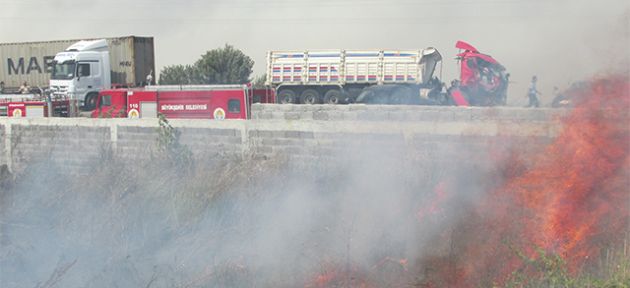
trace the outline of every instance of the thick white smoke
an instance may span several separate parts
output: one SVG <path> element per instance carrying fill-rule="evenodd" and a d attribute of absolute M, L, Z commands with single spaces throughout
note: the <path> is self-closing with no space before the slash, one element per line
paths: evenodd
<path fill-rule="evenodd" d="M 343 149 L 313 158 L 254 160 L 205 160 L 194 171 L 182 172 L 178 166 L 157 160 L 134 170 L 115 159 L 96 159 L 100 168 L 82 178 L 56 174 L 57 169 L 45 163 L 30 166 L 9 189 L 2 192 L 0 222 L 2 245 L 0 257 L 0 287 L 44 287 L 53 281 L 59 287 L 284 287 L 308 286 L 320 276 L 335 273 L 336 279 L 359 278 L 381 286 L 418 280 L 420 260 L 425 254 L 438 253 L 428 242 L 445 235 L 449 223 L 458 219 L 466 208 L 474 204 L 481 193 L 496 183 L 487 180 L 495 164 L 485 160 L 485 151 L 458 151 L 462 146 L 430 140 L 420 154 L 391 136 L 375 136 L 345 144 Z M 441 202 L 435 190 L 444 181 L 450 182 L 448 201 Z"/>

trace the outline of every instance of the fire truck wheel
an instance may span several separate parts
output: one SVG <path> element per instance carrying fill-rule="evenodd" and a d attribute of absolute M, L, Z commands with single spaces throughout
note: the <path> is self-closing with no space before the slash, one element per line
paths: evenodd
<path fill-rule="evenodd" d="M 289 89 L 282 89 L 278 94 L 278 102 L 281 104 L 294 104 L 296 101 L 296 94 L 293 90 Z"/>
<path fill-rule="evenodd" d="M 320 103 L 321 98 L 319 93 L 317 90 L 313 89 L 305 89 L 301 94 L 300 98 L 300 102 L 303 104 L 316 104 Z"/>
<path fill-rule="evenodd" d="M 86 96 L 83 108 L 84 111 L 90 111 L 94 109 L 96 105 L 97 95 L 99 94 L 91 93 Z"/>
<path fill-rule="evenodd" d="M 341 91 L 340 91 L 336 89 L 331 89 L 324 94 L 324 103 L 327 104 L 340 104 L 342 101 L 342 96 Z"/>

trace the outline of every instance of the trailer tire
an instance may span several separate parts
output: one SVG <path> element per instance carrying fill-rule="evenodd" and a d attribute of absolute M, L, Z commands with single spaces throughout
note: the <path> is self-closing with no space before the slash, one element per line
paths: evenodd
<path fill-rule="evenodd" d="M 300 103 L 303 104 L 316 104 L 320 103 L 321 99 L 320 93 L 317 90 L 313 89 L 306 89 L 301 93 L 300 98 Z"/>
<path fill-rule="evenodd" d="M 399 105 L 406 104 L 404 96 L 399 94 L 394 93 L 394 94 L 390 96 L 389 101 L 390 102 L 386 104 L 395 105 Z"/>
<path fill-rule="evenodd" d="M 283 104 L 294 104 L 296 101 L 296 92 L 290 89 L 284 89 L 279 92 L 277 96 L 278 98 L 278 103 Z"/>
<path fill-rule="evenodd" d="M 83 111 L 91 111 L 95 109 L 96 107 L 96 102 L 98 94 L 94 93 L 91 93 L 86 96 L 83 107 Z"/>
<path fill-rule="evenodd" d="M 336 89 L 330 89 L 332 90 L 328 90 L 324 95 L 324 103 L 327 104 L 340 104 L 342 101 L 342 92 Z"/>

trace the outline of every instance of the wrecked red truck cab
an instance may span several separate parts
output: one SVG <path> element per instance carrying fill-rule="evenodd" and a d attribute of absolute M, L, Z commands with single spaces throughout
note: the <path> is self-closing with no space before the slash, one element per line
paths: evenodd
<path fill-rule="evenodd" d="M 449 95 L 455 105 L 460 106 L 486 106 L 505 105 L 507 98 L 507 89 L 509 81 L 509 74 L 503 66 L 491 56 L 479 52 L 474 46 L 462 41 L 458 41 L 455 46 L 461 50 L 456 59 L 460 62 L 460 77 L 459 81 L 453 81 L 449 90 Z"/>

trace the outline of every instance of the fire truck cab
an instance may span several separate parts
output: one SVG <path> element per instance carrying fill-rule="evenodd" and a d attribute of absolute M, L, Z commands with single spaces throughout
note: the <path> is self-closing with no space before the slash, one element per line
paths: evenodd
<path fill-rule="evenodd" d="M 254 89 L 249 85 L 173 85 L 171 86 L 149 86 L 138 89 L 117 89 L 103 90 L 99 93 L 96 104 L 96 108 L 92 113 L 92 118 L 156 118 L 159 112 L 168 118 L 177 119 L 214 119 L 218 120 L 229 119 L 248 119 L 250 115 L 250 107 L 252 103 L 274 103 L 275 97 L 272 90 L 264 89 Z"/>

